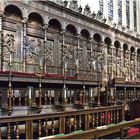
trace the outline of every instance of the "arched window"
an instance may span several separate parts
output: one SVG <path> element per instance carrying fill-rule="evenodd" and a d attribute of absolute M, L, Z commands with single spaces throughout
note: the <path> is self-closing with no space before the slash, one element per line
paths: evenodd
<path fill-rule="evenodd" d="M 108 0 L 108 14 L 109 18 L 112 18 L 113 20 L 113 0 Z"/>
<path fill-rule="evenodd" d="M 60 31 L 62 28 L 61 23 L 56 19 L 51 19 L 49 22 L 49 28 Z"/>
<path fill-rule="evenodd" d="M 119 53 L 120 43 L 119 41 L 115 41 L 114 45 L 116 49 L 116 57 L 119 57 Z"/>
<path fill-rule="evenodd" d="M 128 58 L 127 51 L 128 49 L 128 45 L 127 44 L 123 44 L 123 58 L 126 58 L 124 59 Z"/>
<path fill-rule="evenodd" d="M 106 37 L 104 43 L 105 41 L 105 43 L 107 46 L 107 50 L 108 54 L 111 54 L 111 39 L 108 37 Z"/>
<path fill-rule="evenodd" d="M 88 30 L 84 29 L 82 29 L 81 32 L 81 36 L 86 39 L 89 39 L 90 38 L 90 34 Z"/>
<path fill-rule="evenodd" d="M 138 49 L 137 52 L 137 61 L 140 62 L 140 49 Z"/>
<path fill-rule="evenodd" d="M 102 39 L 101 40 L 101 36 L 97 33 L 95 33 L 93 37 L 96 42 L 99 43 L 100 43 Z"/>
<path fill-rule="evenodd" d="M 137 19 L 136 6 L 136 0 L 134 0 L 133 3 L 134 15 L 134 30 L 137 31 Z"/>
<path fill-rule="evenodd" d="M 122 23 L 122 0 L 118 0 L 118 21 L 121 25 Z"/>
<path fill-rule="evenodd" d="M 130 25 L 130 9 L 129 5 L 130 1 L 128 0 L 126 0 L 126 16 L 127 26 L 129 29 Z"/>
<path fill-rule="evenodd" d="M 75 35 L 77 34 L 77 31 L 74 25 L 70 24 L 68 26 L 67 24 L 66 31 L 66 32 L 70 34 Z"/>
<path fill-rule="evenodd" d="M 16 6 L 12 5 L 7 5 L 9 6 L 5 7 L 5 16 L 9 18 L 14 19 L 21 20 L 22 18 L 22 13 L 20 9 Z"/>
<path fill-rule="evenodd" d="M 34 13 L 30 13 L 28 17 L 29 17 L 28 22 L 28 24 L 30 24 L 38 26 L 42 26 L 43 24 L 43 19 L 41 15 L 37 13 L 33 12 Z"/>
<path fill-rule="evenodd" d="M 130 50 L 130 60 L 133 60 L 134 62 L 135 56 L 135 48 L 132 46 Z"/>
<path fill-rule="evenodd" d="M 100 12 L 103 13 L 103 0 L 99 0 L 99 4 Z"/>

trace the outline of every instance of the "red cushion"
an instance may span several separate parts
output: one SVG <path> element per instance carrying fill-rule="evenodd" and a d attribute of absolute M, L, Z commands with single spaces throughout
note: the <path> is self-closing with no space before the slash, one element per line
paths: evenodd
<path fill-rule="evenodd" d="M 130 136 L 135 135 L 139 133 L 139 128 L 134 128 L 134 127 L 128 130 L 128 136 Z"/>

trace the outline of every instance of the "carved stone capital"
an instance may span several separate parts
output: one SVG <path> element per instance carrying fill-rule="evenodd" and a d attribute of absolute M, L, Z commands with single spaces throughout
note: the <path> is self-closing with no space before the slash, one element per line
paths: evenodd
<path fill-rule="evenodd" d="M 92 43 L 93 42 L 93 38 L 89 38 L 89 42 Z"/>
<path fill-rule="evenodd" d="M 80 39 L 81 35 L 79 34 L 77 34 L 77 38 Z"/>
<path fill-rule="evenodd" d="M 4 12 L 2 11 L 0 11 L 0 17 L 4 17 Z"/>
<path fill-rule="evenodd" d="M 23 17 L 22 22 L 22 23 L 26 24 L 24 23 L 27 23 L 28 19 L 29 18 Z"/>
<path fill-rule="evenodd" d="M 61 35 L 64 35 L 66 32 L 66 30 L 64 29 L 61 30 Z"/>
<path fill-rule="evenodd" d="M 48 24 L 44 24 L 43 27 L 44 30 L 48 30 Z"/>

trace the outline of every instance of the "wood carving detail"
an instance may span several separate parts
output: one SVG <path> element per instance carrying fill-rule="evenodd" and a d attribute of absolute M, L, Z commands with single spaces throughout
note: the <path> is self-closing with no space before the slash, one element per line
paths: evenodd
<path fill-rule="evenodd" d="M 13 57 L 14 58 L 15 58 L 16 50 L 15 42 L 14 37 L 14 35 L 12 34 L 5 34 L 3 37 L 3 46 L 4 60 L 7 60 L 8 62 L 10 55 L 10 51 L 12 53 Z"/>
<path fill-rule="evenodd" d="M 38 64 L 42 56 L 43 58 L 44 55 L 44 44 L 42 39 L 32 37 L 28 37 L 26 41 L 26 62 L 30 64 Z"/>

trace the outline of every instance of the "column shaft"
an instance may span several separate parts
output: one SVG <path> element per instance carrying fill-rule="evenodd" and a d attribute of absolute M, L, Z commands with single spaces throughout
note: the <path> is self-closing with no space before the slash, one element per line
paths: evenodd
<path fill-rule="evenodd" d="M 27 22 L 27 19 L 25 19 L 27 18 L 23 19 L 23 66 L 22 71 L 25 72 L 26 72 L 26 48 L 27 34 L 27 24 L 26 26 Z"/>
<path fill-rule="evenodd" d="M 136 13 L 137 17 L 136 15 L 137 19 L 137 32 L 140 33 L 140 16 L 139 18 L 140 10 L 140 1 L 138 0 L 136 0 Z"/>
<path fill-rule="evenodd" d="M 44 72 L 46 75 L 47 71 L 47 29 L 48 29 L 45 25 L 44 30 Z"/>
<path fill-rule="evenodd" d="M 126 15 L 126 0 L 122 0 L 122 24 L 125 28 L 127 26 Z"/>
<path fill-rule="evenodd" d="M 118 23 L 118 0 L 113 0 L 113 19 L 114 23 Z"/>
<path fill-rule="evenodd" d="M 0 70 L 2 70 L 2 38 L 3 40 L 2 31 L 2 15 L 0 15 Z"/>
<path fill-rule="evenodd" d="M 136 48 L 135 55 L 135 80 L 137 80 L 137 50 Z"/>
<path fill-rule="evenodd" d="M 129 1 L 130 13 L 130 19 L 129 17 L 130 21 L 130 28 L 133 32 L 134 30 L 134 11 L 133 0 L 131 0 Z"/>
<path fill-rule="evenodd" d="M 103 0 L 103 14 L 104 18 L 108 19 L 108 0 Z"/>

